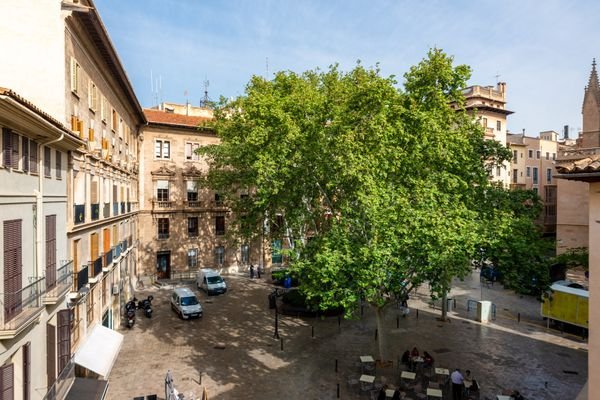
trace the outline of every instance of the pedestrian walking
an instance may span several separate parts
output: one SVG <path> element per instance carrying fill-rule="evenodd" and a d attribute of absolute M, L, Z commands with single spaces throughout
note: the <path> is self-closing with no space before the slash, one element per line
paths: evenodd
<path fill-rule="evenodd" d="M 459 369 L 458 368 L 451 374 L 450 378 L 452 383 L 452 394 L 453 392 L 452 400 L 462 400 L 462 395 L 464 391 L 464 378 Z"/>
<path fill-rule="evenodd" d="M 250 268 L 250 278 L 253 279 L 254 277 L 254 267 L 251 263 Z"/>
<path fill-rule="evenodd" d="M 257 278 L 260 279 L 261 277 L 261 269 L 262 269 L 260 265 L 258 266 L 257 267 Z"/>

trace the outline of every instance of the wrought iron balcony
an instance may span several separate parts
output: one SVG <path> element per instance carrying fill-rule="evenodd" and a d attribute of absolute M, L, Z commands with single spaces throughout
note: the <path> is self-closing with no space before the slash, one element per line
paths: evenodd
<path fill-rule="evenodd" d="M 113 252 L 111 249 L 104 254 L 104 266 L 105 268 L 109 268 L 113 262 Z"/>
<path fill-rule="evenodd" d="M 0 339 L 8 339 L 13 338 L 28 326 L 36 321 L 44 307 L 41 298 L 44 291 L 44 278 L 33 277 L 30 284 L 16 292 L 0 294 L 0 299 L 3 311 L 0 315 Z"/>
<path fill-rule="evenodd" d="M 94 221 L 99 219 L 100 215 L 100 204 L 98 203 L 94 203 L 96 204 L 91 204 L 91 220 Z"/>
<path fill-rule="evenodd" d="M 125 252 L 128 248 L 128 240 L 126 239 L 121 242 L 122 253 L 123 252 Z"/>
<path fill-rule="evenodd" d="M 74 208 L 74 224 L 80 224 L 85 222 L 85 204 L 80 204 L 82 205 L 75 205 Z"/>
<path fill-rule="evenodd" d="M 103 262 L 103 258 L 104 257 L 100 256 L 90 264 L 91 269 L 90 267 L 89 282 L 92 283 L 96 283 L 98 280 L 99 276 L 102 272 Z"/>
<path fill-rule="evenodd" d="M 113 247 L 113 259 L 120 257 L 122 249 L 121 244 L 122 243 L 119 243 Z"/>
<path fill-rule="evenodd" d="M 78 293 L 89 281 L 89 279 L 88 266 L 82 266 L 79 271 L 73 273 L 73 291 Z"/>
<path fill-rule="evenodd" d="M 109 218 L 110 216 L 110 203 L 104 203 L 103 208 L 103 218 Z"/>
<path fill-rule="evenodd" d="M 60 267 L 56 270 L 56 279 L 53 286 L 51 288 L 47 289 L 42 302 L 47 305 L 50 304 L 56 304 L 69 290 L 71 288 L 73 276 L 73 260 L 63 260 Z"/>

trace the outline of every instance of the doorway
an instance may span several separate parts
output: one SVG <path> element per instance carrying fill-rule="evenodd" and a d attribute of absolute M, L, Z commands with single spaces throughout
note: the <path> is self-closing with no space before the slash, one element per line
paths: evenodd
<path fill-rule="evenodd" d="M 161 251 L 157 253 L 157 258 L 156 271 L 158 279 L 170 279 L 170 267 L 171 251 Z"/>

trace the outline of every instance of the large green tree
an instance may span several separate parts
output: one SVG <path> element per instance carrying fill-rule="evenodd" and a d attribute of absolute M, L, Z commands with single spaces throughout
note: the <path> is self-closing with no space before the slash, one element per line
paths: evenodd
<path fill-rule="evenodd" d="M 349 72 L 341 72 L 337 66 L 303 73 L 278 72 L 271 81 L 260 77 L 252 77 L 243 96 L 222 103 L 217 112 L 215 127 L 222 144 L 201 149 L 211 166 L 205 183 L 221 194 L 233 211 L 230 235 L 244 240 L 263 234 L 265 225 L 270 238 L 286 238 L 291 267 L 300 276 L 301 288 L 310 299 L 317 299 L 323 307 L 342 306 L 350 313 L 364 300 L 376 313 L 379 332 L 380 357 L 385 360 L 386 340 L 382 324 L 384 308 L 422 283 L 429 282 L 433 296 L 442 297 L 449 291 L 452 278 L 465 276 L 470 270 L 470 262 L 488 232 L 482 213 L 481 201 L 490 188 L 487 168 L 490 163 L 501 162 L 504 154 L 484 139 L 482 129 L 464 109 L 463 90 L 471 72 L 466 65 L 453 66 L 453 59 L 435 48 L 421 62 L 404 75 L 403 89 L 399 89 L 394 77 L 381 77 L 379 70 L 358 65 Z"/>

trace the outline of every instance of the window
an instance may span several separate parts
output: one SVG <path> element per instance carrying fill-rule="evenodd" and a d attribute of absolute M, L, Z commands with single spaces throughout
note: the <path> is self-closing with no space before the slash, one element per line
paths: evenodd
<path fill-rule="evenodd" d="M 159 158 L 168 159 L 170 158 L 170 143 L 169 141 L 161 140 L 156 140 L 155 143 L 155 158 Z"/>
<path fill-rule="evenodd" d="M 513 160 L 516 160 L 518 156 L 518 152 L 519 151 L 515 150 L 513 152 Z"/>
<path fill-rule="evenodd" d="M 187 189 L 187 201 L 190 202 L 197 202 L 198 200 L 198 194 L 195 181 L 188 181 L 190 180 L 186 181 Z"/>
<path fill-rule="evenodd" d="M 107 116 L 108 104 L 107 99 L 103 96 L 101 94 L 100 107 L 100 117 L 102 122 L 106 123 Z"/>
<path fill-rule="evenodd" d="M 513 183 L 517 183 L 518 175 L 518 169 L 513 169 Z"/>
<path fill-rule="evenodd" d="M 550 184 L 552 180 L 552 169 L 550 168 L 547 169 L 546 179 L 548 184 Z"/>
<path fill-rule="evenodd" d="M 546 160 L 549 160 L 549 157 L 550 153 L 548 152 L 546 152 Z"/>
<path fill-rule="evenodd" d="M 45 177 L 50 178 L 51 176 L 51 150 L 48 146 L 44 146 L 44 171 Z"/>
<path fill-rule="evenodd" d="M 80 92 L 81 70 L 80 66 L 74 58 L 71 58 L 71 91 L 79 96 Z"/>
<path fill-rule="evenodd" d="M 217 207 L 221 207 L 223 204 L 223 203 L 222 199 L 220 195 L 221 194 L 215 193 L 214 198 L 216 208 Z"/>
<path fill-rule="evenodd" d="M 9 168 L 18 169 L 19 159 L 19 137 L 17 134 L 6 128 L 2 128 L 3 136 L 3 167 Z"/>
<path fill-rule="evenodd" d="M 538 184 L 538 169 L 537 167 L 533 167 L 533 184 Z"/>
<path fill-rule="evenodd" d="M 274 240 L 272 243 L 272 263 L 275 264 L 281 264 L 283 260 L 282 257 L 281 251 L 282 247 L 282 241 L 280 240 Z"/>
<path fill-rule="evenodd" d="M 533 158 L 533 150 L 528 150 L 528 156 L 529 158 Z"/>
<path fill-rule="evenodd" d="M 497 177 L 501 176 L 501 168 L 502 167 L 498 166 L 496 168 L 496 175 Z"/>
<path fill-rule="evenodd" d="M 483 127 L 486 128 L 487 128 L 488 124 L 487 126 L 487 118 L 485 117 L 483 117 L 482 122 Z"/>
<path fill-rule="evenodd" d="M 118 118 L 118 114 L 115 109 L 112 109 L 111 128 L 113 132 L 117 130 Z"/>
<path fill-rule="evenodd" d="M 185 143 L 185 156 L 186 160 L 190 160 L 197 161 L 199 160 L 199 156 L 196 152 L 200 146 L 198 143 Z"/>
<path fill-rule="evenodd" d="M 496 128 L 497 131 L 501 131 L 501 127 L 502 125 L 501 121 L 497 121 Z"/>
<path fill-rule="evenodd" d="M 531 167 L 527 166 L 529 167 L 526 167 L 526 175 L 527 177 L 531 177 Z"/>
<path fill-rule="evenodd" d="M 159 218 L 158 221 L 158 239 L 165 239 L 169 238 L 169 219 L 167 218 Z"/>
<path fill-rule="evenodd" d="M 191 217 L 189 218 L 188 219 L 188 233 L 189 237 L 197 237 L 198 235 L 198 217 Z"/>
<path fill-rule="evenodd" d="M 520 154 L 522 159 L 524 154 L 522 151 Z"/>
<path fill-rule="evenodd" d="M 538 194 L 538 188 L 536 187 L 533 188 L 534 193 Z"/>
<path fill-rule="evenodd" d="M 161 180 L 157 181 L 157 201 L 169 201 L 169 181 L 165 180 Z"/>
<path fill-rule="evenodd" d="M 0 389 L 0 399 L 14 399 L 15 386 L 14 367 L 14 363 L 8 363 L 0 367 L 0 382 L 2 382 L 2 385 Z"/>
<path fill-rule="evenodd" d="M 61 179 L 62 175 L 62 155 L 59 150 L 56 150 L 56 157 L 55 161 L 56 173 L 56 177 L 57 179 Z"/>
<path fill-rule="evenodd" d="M 216 216 L 215 219 L 215 225 L 216 235 L 224 235 L 225 233 L 225 217 L 223 216 Z"/>
<path fill-rule="evenodd" d="M 552 153 L 552 160 L 556 160 L 556 153 Z"/>
<path fill-rule="evenodd" d="M 89 109 L 95 112 L 96 111 L 98 107 L 97 88 L 95 84 L 91 81 L 89 83 L 89 92 L 88 103 Z"/>
<path fill-rule="evenodd" d="M 45 248 L 46 254 L 46 266 L 45 270 L 46 290 L 53 288 L 56 284 L 56 255 L 57 251 L 56 240 L 56 215 L 48 215 L 46 218 L 46 224 L 45 228 L 46 238 Z"/>
<path fill-rule="evenodd" d="M 536 158 L 539 159 L 541 158 L 541 151 L 537 150 L 536 153 Z"/>
<path fill-rule="evenodd" d="M 249 264 L 250 256 L 250 250 L 249 245 L 245 244 L 241 246 L 241 260 L 242 264 L 246 265 Z"/>
<path fill-rule="evenodd" d="M 30 150 L 29 148 L 30 161 L 29 165 L 30 169 L 31 174 L 37 174 L 38 172 L 38 146 L 36 142 L 32 141 L 29 142 Z"/>
<path fill-rule="evenodd" d="M 187 256 L 187 264 L 188 268 L 192 269 L 197 267 L 198 251 L 198 249 L 194 248 L 192 249 L 188 249 Z"/>
<path fill-rule="evenodd" d="M 17 220 L 3 221 L 3 230 L 4 258 L 3 262 L 4 276 L 4 293 L 3 297 L 4 305 L 4 323 L 9 321 L 20 313 L 22 309 L 22 297 L 20 293 L 22 286 L 22 220 Z"/>
<path fill-rule="evenodd" d="M 215 263 L 218 265 L 223 265 L 224 263 L 224 259 L 225 251 L 223 246 L 218 246 L 216 247 L 215 248 Z"/>
<path fill-rule="evenodd" d="M 29 170 L 29 139 L 25 137 L 22 137 L 22 143 L 21 164 L 21 168 L 24 172 L 28 172 Z"/>

